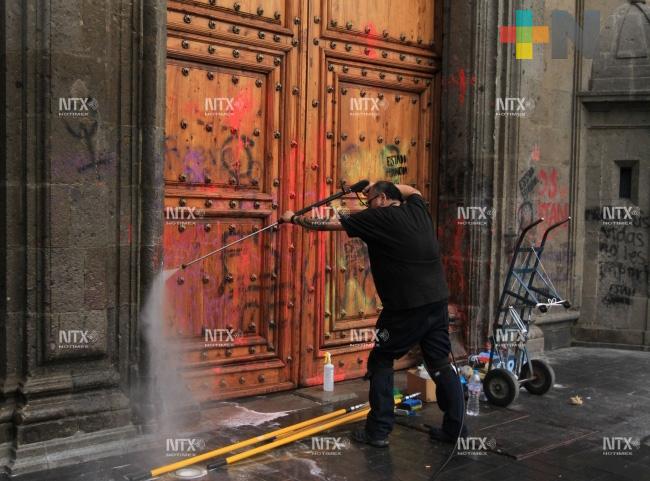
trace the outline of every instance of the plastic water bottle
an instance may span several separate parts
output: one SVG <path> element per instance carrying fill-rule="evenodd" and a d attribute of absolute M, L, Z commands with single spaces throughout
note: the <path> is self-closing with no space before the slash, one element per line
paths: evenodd
<path fill-rule="evenodd" d="M 430 375 L 429 374 L 424 365 L 420 365 L 418 368 L 418 375 L 420 378 L 427 379 L 431 379 Z"/>
<path fill-rule="evenodd" d="M 472 375 L 468 384 L 468 392 L 469 396 L 467 408 L 467 415 L 472 416 L 479 416 L 479 400 L 482 386 L 478 370 L 474 370 L 474 374 Z"/>

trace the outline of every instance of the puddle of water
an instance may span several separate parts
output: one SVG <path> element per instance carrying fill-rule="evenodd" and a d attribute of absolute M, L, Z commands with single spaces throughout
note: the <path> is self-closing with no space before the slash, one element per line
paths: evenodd
<path fill-rule="evenodd" d="M 288 415 L 291 411 L 282 411 L 265 413 L 249 409 L 236 403 L 224 403 L 225 406 L 219 408 L 217 417 L 210 419 L 211 423 L 214 427 L 225 427 L 234 428 L 244 426 L 258 426 Z"/>
<path fill-rule="evenodd" d="M 174 474 L 174 476 L 179 479 L 196 479 L 201 478 L 207 475 L 207 470 L 203 468 L 193 467 L 189 467 L 185 468 L 178 469 Z"/>

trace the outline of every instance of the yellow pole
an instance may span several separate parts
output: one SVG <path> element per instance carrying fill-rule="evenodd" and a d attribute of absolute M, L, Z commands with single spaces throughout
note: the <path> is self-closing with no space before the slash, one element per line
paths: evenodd
<path fill-rule="evenodd" d="M 310 419 L 258 436 L 226 446 L 170 464 L 159 467 L 151 470 L 151 476 L 154 477 L 188 466 L 195 464 L 231 451 L 264 441 L 271 438 L 315 424 L 340 416 L 347 413 L 356 411 L 368 405 L 368 403 L 364 403 L 348 408 L 344 408 Z"/>
<path fill-rule="evenodd" d="M 208 471 L 227 464 L 231 464 L 235 462 L 272 449 L 276 447 L 284 445 L 303 438 L 332 428 L 345 423 L 355 421 L 366 417 L 370 410 L 368 407 L 360 411 L 351 413 L 342 417 L 315 427 L 305 429 L 297 433 L 290 435 L 269 443 L 256 447 L 241 453 L 230 456 L 208 466 Z"/>
<path fill-rule="evenodd" d="M 358 414 L 362 408 L 366 413 L 369 412 L 368 402 L 341 409 L 310 419 L 264 434 L 257 436 L 195 456 L 150 470 L 151 477 L 155 477 L 216 457 L 220 455 L 264 441 L 269 439 L 282 437 L 282 440 L 286 439 L 284 436 L 295 431 L 321 423 L 340 416 L 346 422 L 350 422 L 359 418 L 350 419 L 349 416 L 353 414 Z M 394 396 L 396 402 L 418 396 L 421 393 L 417 393 L 404 397 L 401 395 Z M 263 445 L 266 446 L 273 443 Z"/>
<path fill-rule="evenodd" d="M 296 433 L 296 431 L 302 431 L 300 430 L 295 430 L 293 431 L 284 433 L 275 437 L 274 441 L 278 439 L 282 439 L 288 436 L 292 435 Z M 342 419 L 349 418 L 349 416 L 356 413 L 358 411 L 354 411 L 349 413 L 348 413 L 336 418 L 337 420 Z M 303 429 L 307 429 L 315 427 L 317 427 L 313 425 L 310 425 Z"/>
<path fill-rule="evenodd" d="M 284 445 L 313 434 L 327 430 L 334 427 L 356 421 L 365 418 L 370 411 L 369 406 L 360 411 L 347 413 L 338 418 L 320 425 L 306 428 L 296 433 L 285 434 L 277 437 L 274 441 L 228 457 L 208 465 L 208 471 L 227 464 L 231 464 L 235 462 L 280 446 Z M 420 396 L 420 392 L 405 396 L 399 394 L 394 397 L 395 403 Z"/>

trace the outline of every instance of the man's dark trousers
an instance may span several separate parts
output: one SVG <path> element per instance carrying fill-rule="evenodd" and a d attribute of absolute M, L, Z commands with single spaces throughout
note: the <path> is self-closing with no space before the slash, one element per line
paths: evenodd
<path fill-rule="evenodd" d="M 393 389 L 394 377 L 393 362 L 403 356 L 419 342 L 427 371 L 436 384 L 436 393 L 438 405 L 444 414 L 442 429 L 453 438 L 457 437 L 460 429 L 465 407 L 462 387 L 457 375 L 449 363 L 449 355 L 451 347 L 448 331 L 448 304 L 445 300 L 410 309 L 400 310 L 382 310 L 377 322 L 377 341 L 369 356 L 367 377 L 370 381 L 369 398 L 371 409 L 366 422 L 366 432 L 372 439 L 385 439 L 392 430 L 394 422 L 394 402 Z"/>

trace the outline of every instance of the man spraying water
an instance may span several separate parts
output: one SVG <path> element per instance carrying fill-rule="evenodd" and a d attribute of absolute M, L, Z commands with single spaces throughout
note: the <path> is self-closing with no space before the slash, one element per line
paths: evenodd
<path fill-rule="evenodd" d="M 427 370 L 435 383 L 438 404 L 444 415 L 441 428 L 431 428 L 431 439 L 454 443 L 458 437 L 467 435 L 467 429 L 463 426 L 464 398 L 460 381 L 449 361 L 451 346 L 448 330 L 448 290 L 432 221 L 421 193 L 416 189 L 406 185 L 396 185 L 386 180 L 367 185 L 363 192 L 367 197 L 365 210 L 325 222 L 289 211 L 282 214 L 282 222 L 296 224 L 308 229 L 332 231 L 345 230 L 349 237 L 358 237 L 367 244 L 372 273 L 377 292 L 384 307 L 377 321 L 376 330 L 389 333 L 378 338 L 369 355 L 366 378 L 370 380 L 369 400 L 371 408 L 365 427 L 354 432 L 353 437 L 356 441 L 379 447 L 388 447 L 388 437 L 394 425 L 393 370 L 394 361 L 405 355 L 413 346 L 419 343 Z"/>

